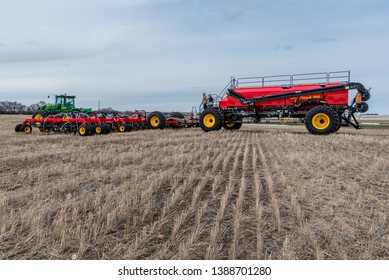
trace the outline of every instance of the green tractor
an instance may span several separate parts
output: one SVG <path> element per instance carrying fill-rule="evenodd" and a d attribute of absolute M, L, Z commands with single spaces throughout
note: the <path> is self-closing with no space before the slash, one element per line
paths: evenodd
<path fill-rule="evenodd" d="M 92 112 L 92 108 L 76 108 L 75 105 L 75 96 L 69 96 L 65 94 L 63 95 L 55 95 L 55 103 L 53 104 L 45 104 L 38 107 L 36 111 L 35 110 L 31 118 L 41 119 L 39 118 L 44 118 L 51 114 L 57 114 L 63 112 L 74 111 L 78 111 L 84 113 L 88 113 Z"/>

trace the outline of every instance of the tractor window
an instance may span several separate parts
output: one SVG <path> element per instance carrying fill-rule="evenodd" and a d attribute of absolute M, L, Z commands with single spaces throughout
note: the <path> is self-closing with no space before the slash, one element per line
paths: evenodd
<path fill-rule="evenodd" d="M 64 98 L 62 97 L 57 97 L 56 100 L 56 105 L 58 106 L 62 106 L 60 105 L 64 104 Z"/>
<path fill-rule="evenodd" d="M 75 106 L 74 103 L 74 99 L 72 98 L 68 98 L 65 100 L 66 104 L 65 105 L 73 107 Z"/>

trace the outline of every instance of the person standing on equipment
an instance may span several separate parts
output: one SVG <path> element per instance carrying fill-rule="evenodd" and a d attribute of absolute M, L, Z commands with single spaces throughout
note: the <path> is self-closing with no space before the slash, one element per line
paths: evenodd
<path fill-rule="evenodd" d="M 208 101 L 207 97 L 205 93 L 203 93 L 202 99 L 202 103 L 204 111 L 206 108 L 207 110 L 207 105 Z"/>

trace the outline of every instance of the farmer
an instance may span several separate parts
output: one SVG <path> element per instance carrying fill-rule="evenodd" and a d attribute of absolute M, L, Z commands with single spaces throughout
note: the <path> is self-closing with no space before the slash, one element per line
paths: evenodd
<path fill-rule="evenodd" d="M 205 93 L 203 93 L 202 99 L 202 103 L 204 110 L 207 109 L 207 105 L 208 101 L 207 97 Z"/>
<path fill-rule="evenodd" d="M 213 107 L 213 101 L 214 101 L 212 96 L 210 95 L 208 95 L 208 100 L 211 107 Z"/>

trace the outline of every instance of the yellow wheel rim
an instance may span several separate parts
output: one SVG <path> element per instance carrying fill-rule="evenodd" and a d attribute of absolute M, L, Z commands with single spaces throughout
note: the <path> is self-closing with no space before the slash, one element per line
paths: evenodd
<path fill-rule="evenodd" d="M 42 115 L 40 114 L 36 114 L 34 118 L 39 120 L 40 119 L 42 118 Z"/>
<path fill-rule="evenodd" d="M 119 130 L 120 132 L 124 132 L 125 130 L 125 128 L 122 124 L 120 127 L 119 125 Z"/>
<path fill-rule="evenodd" d="M 234 125 L 234 123 L 227 123 L 226 126 L 230 128 L 232 128 Z"/>
<path fill-rule="evenodd" d="M 62 119 L 64 121 L 68 121 L 69 117 L 67 116 L 63 116 Z"/>
<path fill-rule="evenodd" d="M 328 115 L 324 113 L 319 113 L 313 116 L 312 123 L 315 128 L 321 130 L 326 129 L 330 124 L 330 119 Z"/>
<path fill-rule="evenodd" d="M 31 132 L 31 127 L 29 126 L 25 126 L 24 131 L 27 135 L 28 134 Z"/>
<path fill-rule="evenodd" d="M 152 118 L 151 116 L 150 122 L 151 126 L 156 127 L 159 125 L 160 121 L 159 117 L 157 116 L 153 116 Z"/>
<path fill-rule="evenodd" d="M 34 118 L 34 119 L 39 120 L 40 120 L 44 117 L 40 114 L 36 114 Z M 40 124 L 40 122 L 35 123 L 38 124 Z"/>
<path fill-rule="evenodd" d="M 79 132 L 81 135 L 85 135 L 86 131 L 85 127 L 81 127 L 79 128 Z"/>
<path fill-rule="evenodd" d="M 100 134 L 102 130 L 100 126 L 98 126 L 95 128 L 95 132 L 98 134 Z"/>
<path fill-rule="evenodd" d="M 208 127 L 206 128 L 211 128 L 215 125 L 216 119 L 214 115 L 212 114 L 206 114 L 203 118 L 203 122 L 204 126 Z"/>

